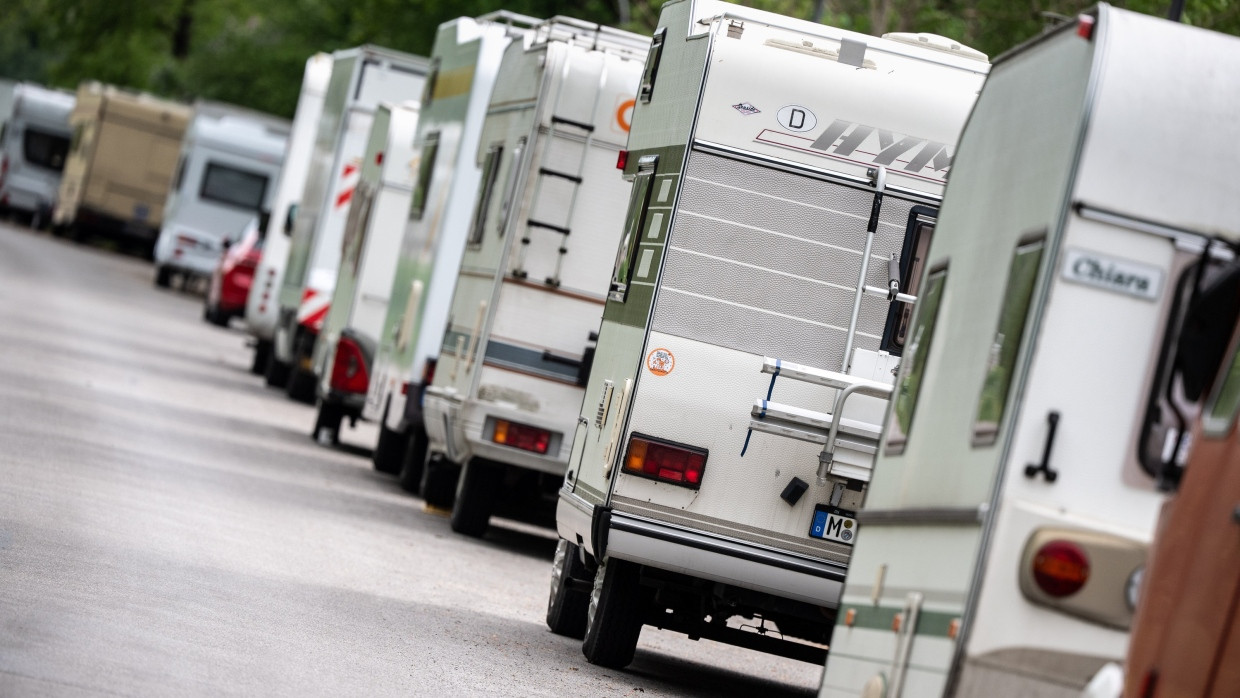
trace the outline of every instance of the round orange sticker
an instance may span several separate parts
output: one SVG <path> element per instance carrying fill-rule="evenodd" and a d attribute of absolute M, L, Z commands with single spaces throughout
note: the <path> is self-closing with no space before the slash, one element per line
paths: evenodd
<path fill-rule="evenodd" d="M 646 365 L 649 371 L 654 374 L 660 376 L 665 376 L 673 371 L 675 364 L 675 358 L 671 351 L 665 348 L 656 348 L 649 353 L 646 360 Z"/>
<path fill-rule="evenodd" d="M 616 113 L 616 120 L 621 130 L 627 133 L 631 128 L 632 111 L 636 103 L 635 99 L 628 99 L 619 106 Z"/>

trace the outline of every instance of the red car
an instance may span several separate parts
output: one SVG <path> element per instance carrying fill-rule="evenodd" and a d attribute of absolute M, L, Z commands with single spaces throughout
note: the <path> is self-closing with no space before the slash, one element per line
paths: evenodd
<path fill-rule="evenodd" d="M 248 293 L 251 287 L 255 270 L 260 260 L 263 240 L 258 218 L 249 221 L 239 240 L 227 245 L 213 274 L 204 304 L 204 320 L 220 326 L 227 326 L 232 317 L 244 315 Z"/>

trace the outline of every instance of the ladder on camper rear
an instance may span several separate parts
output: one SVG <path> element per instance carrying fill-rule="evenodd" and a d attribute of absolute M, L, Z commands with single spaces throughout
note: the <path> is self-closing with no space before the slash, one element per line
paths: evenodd
<path fill-rule="evenodd" d="M 541 150 L 529 212 L 512 276 L 521 279 L 528 278 L 527 260 L 532 237 L 538 231 L 546 231 L 560 236 L 553 273 L 544 279 L 544 283 L 553 287 L 560 287 L 564 259 L 568 251 L 568 241 L 581 187 L 584 180 L 587 159 L 594 141 L 595 127 L 592 121 L 597 113 L 608 75 L 608 61 L 604 56 L 589 109 L 590 122 L 565 117 L 562 104 L 566 94 L 580 95 L 569 88 L 569 80 L 573 62 L 571 54 L 564 61 L 559 89 L 553 106 L 546 138 Z M 568 182 L 571 186 L 567 209 L 562 221 L 550 220 L 541 198 L 546 184 L 551 178 Z M 583 139 L 580 154 L 573 171 L 565 171 L 551 166 L 551 157 L 559 135 L 562 146 L 570 132 Z M 574 45 L 580 45 L 580 35 L 575 33 L 567 42 L 570 52 Z M 591 51 L 597 48 L 599 38 L 595 34 Z"/>

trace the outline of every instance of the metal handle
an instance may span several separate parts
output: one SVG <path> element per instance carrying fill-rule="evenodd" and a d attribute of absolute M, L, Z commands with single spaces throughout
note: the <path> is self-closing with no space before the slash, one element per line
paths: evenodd
<path fill-rule="evenodd" d="M 1027 464 L 1025 470 L 1026 477 L 1035 478 L 1041 472 L 1048 483 L 1054 483 L 1058 476 L 1058 472 L 1050 467 L 1049 461 L 1057 429 L 1060 414 L 1056 411 L 1052 411 L 1047 414 L 1048 432 L 1041 462 L 1040 464 Z"/>

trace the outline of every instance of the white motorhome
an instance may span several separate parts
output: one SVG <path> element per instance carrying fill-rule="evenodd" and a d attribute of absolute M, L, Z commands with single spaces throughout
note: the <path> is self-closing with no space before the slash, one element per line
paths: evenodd
<path fill-rule="evenodd" d="M 361 163 L 375 109 L 380 102 L 401 102 L 420 98 L 430 65 L 424 58 L 369 45 L 332 53 L 333 65 L 310 163 L 310 169 L 296 217 L 279 298 L 279 307 L 269 374 L 286 374 L 285 388 L 292 399 L 313 403 L 316 381 L 312 363 L 317 336 L 326 317 L 340 259 L 343 233 L 360 175 Z"/>
<path fill-rule="evenodd" d="M 287 150 L 276 188 L 267 227 L 263 234 L 264 244 L 261 258 L 255 272 L 253 291 L 248 295 L 245 313 L 246 326 L 255 338 L 255 352 L 251 370 L 257 374 L 266 373 L 270 362 L 278 308 L 278 294 L 289 252 L 289 243 L 298 204 L 309 173 L 310 162 L 326 91 L 332 68 L 332 57 L 324 53 L 318 53 L 307 59 L 300 93 L 292 124 Z M 287 377 L 277 368 L 269 383 L 283 386 Z"/>
<path fill-rule="evenodd" d="M 458 532 L 478 536 L 486 529 L 496 501 L 522 506 L 534 501 L 518 494 L 552 492 L 563 476 L 607 288 L 607 274 L 622 230 L 629 187 L 615 166 L 628 130 L 632 101 L 649 44 L 647 37 L 558 16 L 538 25 L 526 41 L 507 46 L 476 152 L 482 173 L 444 339 L 432 384 L 424 391 L 423 412 L 429 455 L 422 474 L 422 495 L 429 504 L 444 506 L 453 500 L 451 526 Z"/>
<path fill-rule="evenodd" d="M 409 216 L 396 253 L 386 315 L 380 333 L 362 418 L 381 423 L 373 458 L 377 470 L 399 475 L 409 447 L 414 449 L 407 458 L 416 465 L 402 482 L 416 491 L 425 454 L 425 434 L 421 418 L 421 393 L 441 345 L 481 174 L 476 155 L 491 92 L 506 46 L 522 39 L 539 20 L 500 11 L 475 18 L 457 18 L 439 26 L 432 52 L 432 71 L 420 116 L 416 143 L 418 175 Z"/>
<path fill-rule="evenodd" d="M 39 227 L 48 220 L 58 193 L 72 134 L 69 118 L 76 101 L 74 93 L 51 89 L 28 83 L 19 83 L 13 86 L 9 113 L 0 128 L 0 210 L 18 211 L 30 218 L 32 225 Z"/>
<path fill-rule="evenodd" d="M 1240 74 L 1240 39 L 1103 6 L 997 60 L 961 138 L 909 334 L 911 347 L 901 368 L 860 523 L 821 691 L 821 696 L 1077 696 L 1102 664 L 1124 658 L 1147 547 L 1161 502 L 1156 480 L 1188 456 L 1187 433 L 1233 327 L 1218 308 L 1240 301 L 1234 255 L 1212 239 L 1240 240 L 1240 202 L 1229 174 L 1240 162 L 1240 150 L 1217 146 L 1240 141 L 1235 75 Z M 1200 360 L 1211 334 L 1222 336 L 1212 361 Z"/>
<path fill-rule="evenodd" d="M 712 0 L 679 0 L 665 4 L 637 98 L 624 172 L 634 178 L 632 198 L 557 513 L 558 535 L 547 624 L 558 633 L 585 637 L 583 651 L 590 662 L 620 668 L 631 662 L 643 623 L 806 661 L 823 661 L 837 608 L 883 413 L 904 339 L 908 308 L 957 139 L 988 68 L 984 55 L 943 38 L 919 33 L 873 37 Z"/>
<path fill-rule="evenodd" d="M 183 139 L 179 164 L 167 197 L 164 219 L 154 252 L 156 286 L 167 287 L 175 274 L 187 278 L 208 276 L 214 271 L 226 246 L 237 239 L 248 222 L 261 213 L 268 211 L 274 190 L 272 183 L 279 175 L 287 144 L 290 124 L 283 119 L 225 104 L 200 101 L 195 106 L 194 115 Z"/>
<path fill-rule="evenodd" d="M 360 177 L 343 234 L 342 252 L 331 303 L 314 350 L 318 411 L 312 434 L 321 444 L 337 443 L 342 419 L 357 422 L 368 390 L 377 339 L 386 311 L 398 250 L 410 209 L 418 166 L 414 147 L 420 107 L 416 101 L 395 105 L 382 103 L 375 110 L 370 135 L 363 154 Z"/>

